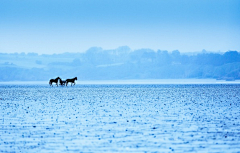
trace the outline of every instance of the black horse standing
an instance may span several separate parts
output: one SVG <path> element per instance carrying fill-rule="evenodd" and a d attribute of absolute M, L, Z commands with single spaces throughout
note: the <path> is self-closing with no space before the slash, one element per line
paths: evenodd
<path fill-rule="evenodd" d="M 60 77 L 60 85 L 65 86 L 66 82 L 66 80 L 62 80 Z"/>
<path fill-rule="evenodd" d="M 55 78 L 57 79 L 50 79 L 49 83 L 51 87 L 52 85 L 53 87 L 52 83 L 56 83 L 57 87 L 58 85 L 58 79 L 60 79 L 60 77 Z"/>
<path fill-rule="evenodd" d="M 66 87 L 70 81 L 71 83 L 71 87 L 73 83 L 75 86 L 75 80 L 77 80 L 77 77 L 70 79 L 66 79 Z"/>

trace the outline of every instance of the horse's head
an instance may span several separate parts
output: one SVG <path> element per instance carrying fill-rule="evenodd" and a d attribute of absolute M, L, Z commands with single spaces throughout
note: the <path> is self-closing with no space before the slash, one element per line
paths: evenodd
<path fill-rule="evenodd" d="M 77 77 L 75 77 L 75 80 L 77 80 Z"/>

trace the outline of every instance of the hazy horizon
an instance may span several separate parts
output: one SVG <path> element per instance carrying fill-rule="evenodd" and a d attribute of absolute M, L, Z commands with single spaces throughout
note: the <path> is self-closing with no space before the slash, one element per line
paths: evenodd
<path fill-rule="evenodd" d="M 223 53 L 221 54 L 231 51 L 235 51 L 239 52 L 239 50 L 227 50 L 223 51 L 217 50 L 218 51 L 212 50 L 206 50 L 204 49 L 196 51 L 182 52 L 181 51 L 177 49 L 173 50 L 166 50 L 160 49 L 160 48 L 155 50 L 151 48 L 141 48 L 133 49 L 128 46 L 121 46 L 114 48 L 108 48 L 108 49 L 96 46 L 94 46 L 87 49 L 88 50 L 80 51 L 73 51 L 57 52 L 52 52 L 40 53 L 32 51 L 33 52 L 0 52 L 1 55 L 1 53 L 4 54 L 32 54 L 45 55 L 62 54 L 71 53 L 69 54 L 80 53 L 85 53 L 92 49 L 96 49 L 97 48 L 102 50 L 103 51 L 110 51 L 117 50 L 121 48 L 129 48 L 130 50 L 130 52 L 132 52 L 140 50 L 150 50 L 155 52 L 162 51 L 166 51 L 170 53 L 175 52 L 173 51 L 178 51 L 183 54 L 192 54 L 205 53 Z"/>
<path fill-rule="evenodd" d="M 240 17 L 239 13 L 240 7 L 240 1 L 236 0 L 227 1 L 225 0 L 212 0 L 194 1 L 184 0 L 180 2 L 173 0 L 166 1 L 160 0 L 137 0 L 128 1 L 126 0 L 118 1 L 102 0 L 104 1 L 84 0 L 57 1 L 53 0 L 32 1 L 24 0 L 20 1 L 12 0 L 4 0 L 0 2 L 0 53 L 19 53 L 23 52 L 28 53 L 32 52 L 40 54 L 49 54 L 69 52 L 84 52 L 92 47 L 100 47 L 106 50 L 111 49 L 115 49 L 121 46 L 128 46 L 133 50 L 145 48 L 149 48 L 155 50 L 165 50 L 169 51 L 178 50 L 182 53 L 187 52 L 198 52 L 204 50 L 218 52 L 225 52 L 231 50 L 240 50 Z"/>
<path fill-rule="evenodd" d="M 176 50 L 172 52 L 159 50 L 156 52 L 150 49 L 131 50 L 130 48 L 125 46 L 126 47 L 121 47 L 114 50 L 104 50 L 101 48 L 92 48 L 84 53 L 71 53 L 46 55 L 46 54 L 41 55 L 34 53 L 27 54 L 23 53 L 17 54 L 0 54 L 0 68 L 1 72 L 0 77 L 0 81 L 42 81 L 59 76 L 63 79 L 69 78 L 73 78 L 77 76 L 79 80 L 112 80 L 147 79 L 186 79 L 190 78 L 195 79 L 213 79 L 234 81 L 235 80 L 240 80 L 239 65 L 240 67 L 240 52 L 236 51 L 231 51 L 223 53 L 213 53 L 204 51 L 200 53 L 183 54 Z"/>

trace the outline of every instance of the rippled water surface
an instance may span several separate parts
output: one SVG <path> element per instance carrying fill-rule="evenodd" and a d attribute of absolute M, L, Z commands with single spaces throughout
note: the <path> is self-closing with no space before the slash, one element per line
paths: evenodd
<path fill-rule="evenodd" d="M 77 85 L 73 87 L 51 87 L 43 85 L 0 85 L 0 152 L 111 152 L 200 152 L 240 152 L 240 85 L 195 85 L 178 85 Z"/>

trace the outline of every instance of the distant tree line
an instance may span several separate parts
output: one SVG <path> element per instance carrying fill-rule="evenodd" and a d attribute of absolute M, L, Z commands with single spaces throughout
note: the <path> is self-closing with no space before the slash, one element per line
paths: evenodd
<path fill-rule="evenodd" d="M 68 53 L 48 55 L 39 55 L 35 53 L 7 54 L 0 53 L 0 81 L 10 81 L 14 80 L 23 81 L 38 81 L 47 80 L 50 78 L 57 76 L 77 76 L 81 80 L 98 80 L 131 79 L 180 79 L 193 78 L 206 79 L 208 78 L 230 80 L 240 79 L 240 53 L 237 51 L 228 51 L 224 53 L 216 53 L 204 51 L 200 53 L 181 53 L 177 50 L 171 52 L 158 50 L 156 51 L 149 49 L 132 50 L 126 46 L 125 47 L 121 47 L 114 50 L 104 50 L 101 48 L 91 48 L 83 53 Z"/>

